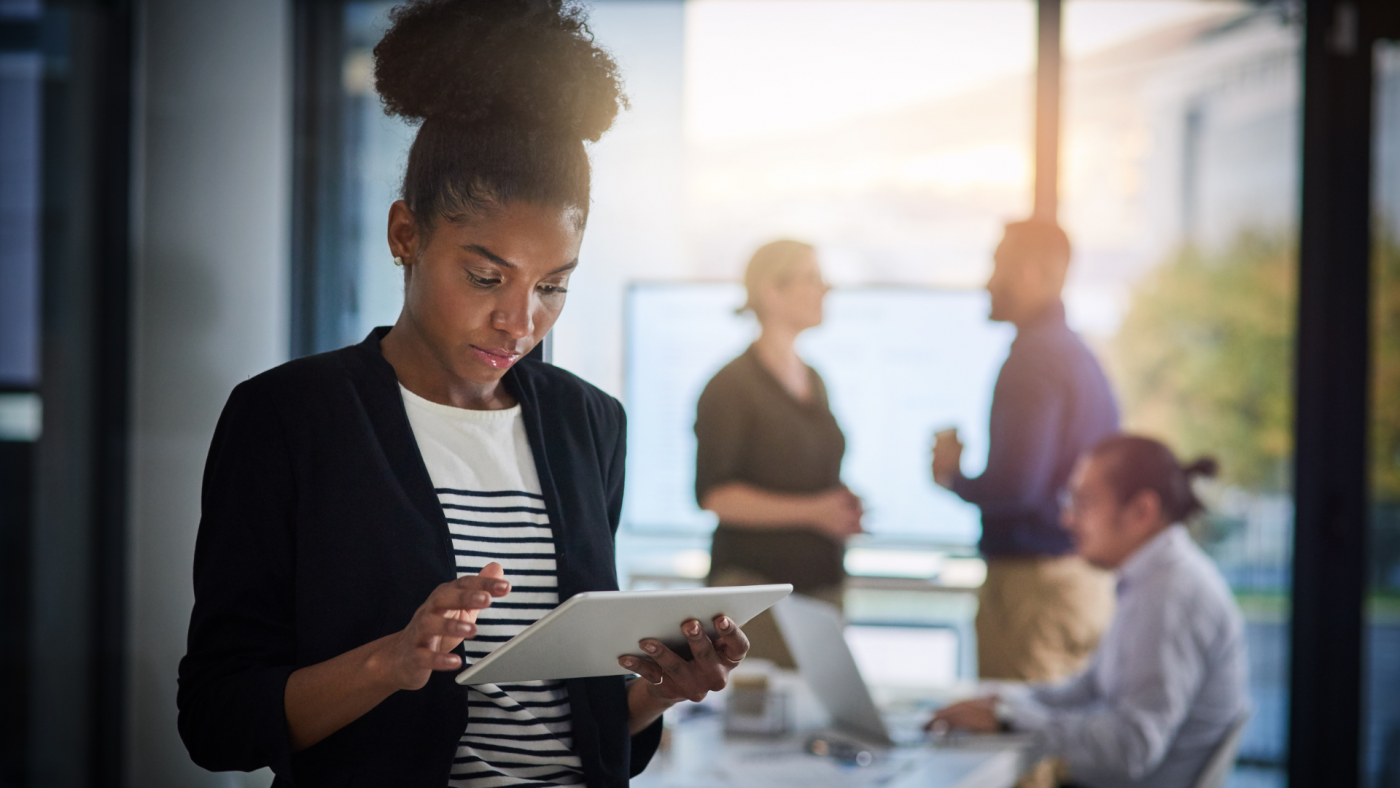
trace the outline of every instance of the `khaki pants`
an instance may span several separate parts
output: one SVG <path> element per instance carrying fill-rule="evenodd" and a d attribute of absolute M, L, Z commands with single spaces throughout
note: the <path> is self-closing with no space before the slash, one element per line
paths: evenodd
<path fill-rule="evenodd" d="M 1112 574 L 1095 568 L 1077 556 L 1049 558 L 988 558 L 987 577 L 979 595 L 979 606 L 975 621 L 979 670 L 981 679 L 1041 682 L 1063 679 L 1082 669 L 1111 620 L 1114 608 Z"/>
<path fill-rule="evenodd" d="M 750 649 L 746 658 L 764 659 L 781 668 L 796 669 L 796 663 L 787 647 L 771 610 L 765 610 L 741 628 L 750 641 Z M 714 586 L 760 585 L 776 582 L 757 573 L 741 569 L 726 569 L 711 578 L 708 584 Z M 843 589 L 837 586 L 809 592 L 809 596 L 834 605 L 840 609 L 843 605 Z"/>

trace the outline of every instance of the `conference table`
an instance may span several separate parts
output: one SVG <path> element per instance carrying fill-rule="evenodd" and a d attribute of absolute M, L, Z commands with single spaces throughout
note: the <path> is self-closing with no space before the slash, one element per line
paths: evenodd
<path fill-rule="evenodd" d="M 958 737 L 942 743 L 926 743 L 873 750 L 874 759 L 864 766 L 807 753 L 805 745 L 814 730 L 810 727 L 778 738 L 725 735 L 721 713 L 698 713 L 668 724 L 666 745 L 646 771 L 630 783 L 637 788 L 876 788 L 1010 788 L 1025 768 L 1030 741 L 1024 737 L 1004 736 Z"/>

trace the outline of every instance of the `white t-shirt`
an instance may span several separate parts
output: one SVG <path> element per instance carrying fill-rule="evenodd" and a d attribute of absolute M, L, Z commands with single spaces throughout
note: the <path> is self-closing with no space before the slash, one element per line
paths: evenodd
<path fill-rule="evenodd" d="M 458 576 L 477 574 L 490 561 L 500 563 L 513 589 L 478 615 L 478 636 L 463 643 L 467 665 L 483 657 L 558 605 L 556 552 L 542 491 L 518 405 L 507 410 L 481 411 L 454 408 L 426 400 L 400 386 L 408 418 L 450 529 Z M 573 785 L 583 783 L 581 761 L 572 748 L 571 712 L 566 686 L 562 681 L 540 681 L 515 684 L 469 686 L 470 721 L 459 743 L 449 785 L 455 788 L 494 788 L 544 784 Z"/>

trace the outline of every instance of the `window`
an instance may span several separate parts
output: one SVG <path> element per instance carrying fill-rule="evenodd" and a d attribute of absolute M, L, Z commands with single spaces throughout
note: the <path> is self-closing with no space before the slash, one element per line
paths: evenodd
<path fill-rule="evenodd" d="M 7 645 L 5 657 L 0 657 L 0 730 L 6 731 L 6 743 L 0 746 L 0 784 L 21 783 L 26 777 L 30 675 L 28 654 L 32 596 L 30 592 L 35 442 L 39 435 L 39 316 L 42 158 L 40 150 L 44 59 L 38 44 L 42 10 L 38 4 L 0 4 L 0 151 L 0 640 Z"/>
<path fill-rule="evenodd" d="M 968 469 L 975 471 L 985 455 L 986 414 L 994 375 L 1011 337 L 1005 326 L 988 324 L 981 290 L 1002 223 L 1029 213 L 1034 6 L 1023 0 L 908 2 L 766 2 L 693 0 L 648 38 L 620 35 L 635 4 L 601 4 L 593 16 L 598 37 L 618 54 L 634 94 L 633 114 L 596 148 L 598 189 L 585 252 L 609 269 L 559 322 L 555 360 L 624 397 L 630 416 L 628 498 L 618 548 L 622 583 L 699 582 L 707 572 L 711 516 L 698 510 L 694 496 L 694 405 L 705 382 L 755 337 L 755 322 L 732 314 L 743 298 L 737 283 L 752 251 L 767 241 L 788 236 L 816 244 L 825 274 L 838 288 L 828 297 L 827 323 L 803 337 L 802 354 L 823 376 L 848 442 L 842 478 L 865 499 L 868 535 L 851 543 L 845 564 L 852 575 L 887 579 L 852 583 L 845 608 L 852 621 L 931 628 L 948 640 L 947 670 L 967 679 L 975 673 L 971 593 L 984 572 L 975 552 L 977 511 L 931 483 L 928 465 L 933 430 L 958 425 L 969 444 Z M 884 665 L 870 664 L 872 681 L 899 683 Z M 646 122 L 647 136 L 629 130 Z"/>
<path fill-rule="evenodd" d="M 1371 476 L 1369 595 L 1367 609 L 1367 666 L 1365 698 L 1364 771 L 1370 785 L 1380 788 L 1400 781 L 1400 708 L 1394 701 L 1400 697 L 1400 396 L 1400 253 L 1400 44 L 1383 41 L 1375 50 L 1373 259 L 1372 400 L 1370 422 Z"/>
<path fill-rule="evenodd" d="M 630 482 L 619 555 L 622 583 L 696 582 L 706 572 L 709 520 L 693 503 L 693 398 L 716 366 L 742 349 L 754 326 L 728 312 L 738 299 L 735 282 L 754 247 L 788 235 L 815 242 L 831 281 L 830 325 L 809 335 L 803 350 L 827 379 L 850 442 L 846 472 L 868 500 L 872 536 L 847 557 L 853 573 L 978 583 L 975 564 L 963 561 L 976 535 L 973 514 L 922 478 L 886 479 L 862 454 L 880 429 L 859 412 L 860 365 L 834 350 L 831 335 L 864 328 L 860 310 L 873 308 L 897 333 L 953 331 L 978 338 L 946 411 L 929 395 L 925 422 L 886 449 L 903 464 L 927 449 L 928 429 L 954 421 L 972 441 L 968 470 L 975 470 L 988 385 L 1007 338 L 979 317 L 977 299 L 1002 222 L 1030 213 L 1035 5 L 1027 0 L 899 2 L 605 0 L 592 5 L 592 28 L 622 63 L 633 106 L 594 150 L 594 204 L 579 273 L 553 340 L 555 362 L 625 400 L 632 418 Z M 1231 582 L 1247 618 L 1255 714 L 1241 750 L 1250 778 L 1280 785 L 1286 744 L 1293 532 L 1293 375 L 1299 223 L 1302 18 L 1299 3 L 1217 0 L 1065 0 L 1060 218 L 1076 245 L 1076 260 L 1066 294 L 1069 317 L 1109 368 L 1129 428 L 1164 436 L 1182 455 L 1215 454 L 1225 475 L 1208 490 L 1214 513 L 1195 534 Z M 371 88 L 368 51 L 383 30 L 388 3 L 347 2 L 337 10 L 325 133 L 336 135 L 335 159 L 321 162 L 327 198 L 315 204 L 323 245 L 303 328 L 302 352 L 343 345 L 396 318 L 402 286 L 381 239 L 412 130 L 382 114 Z M 1370 774 L 1391 776 L 1396 722 L 1380 699 L 1395 691 L 1387 654 L 1395 596 L 1388 419 L 1391 249 L 1400 229 L 1396 180 L 1396 56 L 1390 47 L 1378 58 L 1375 413 L 1373 417 Z M 930 604 L 866 588 L 847 600 L 853 619 L 960 627 L 972 614 L 965 595 Z M 917 346 L 892 343 L 880 368 L 918 369 Z"/>
<path fill-rule="evenodd" d="M 1078 246 L 1067 300 L 1083 311 L 1085 328 L 1107 361 L 1123 407 L 1125 428 L 1161 437 L 1187 460 L 1206 453 L 1221 460 L 1222 477 L 1206 491 L 1212 512 L 1194 535 L 1225 574 L 1245 615 L 1254 713 L 1242 744 L 1241 759 L 1264 784 L 1282 784 L 1288 713 L 1288 632 L 1292 543 L 1291 446 L 1300 113 L 1300 27 L 1288 5 L 1177 1 L 1127 4 L 1103 0 L 1068 0 L 1065 9 L 1065 98 L 1060 219 Z"/>
<path fill-rule="evenodd" d="M 40 139 L 43 60 L 38 48 L 39 7 L 0 9 L 0 25 L 16 32 L 0 50 L 0 105 L 6 109 L 0 116 L 0 324 L 0 389 L 31 389 L 37 386 L 39 375 L 39 317 L 40 193 L 41 170 Z M 0 432 L 7 429 L 0 422 Z"/>

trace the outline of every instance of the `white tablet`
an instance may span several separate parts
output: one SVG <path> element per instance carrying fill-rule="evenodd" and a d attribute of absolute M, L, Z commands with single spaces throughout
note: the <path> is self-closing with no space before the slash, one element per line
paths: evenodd
<path fill-rule="evenodd" d="M 672 590 L 583 592 L 575 595 L 492 652 L 456 675 L 457 684 L 472 685 L 632 674 L 616 662 L 623 654 L 643 655 L 637 643 L 648 638 L 660 640 L 684 656 L 689 656 L 680 627 L 687 620 L 698 619 L 714 639 L 713 619 L 724 613 L 741 626 L 792 592 L 790 584 Z"/>

